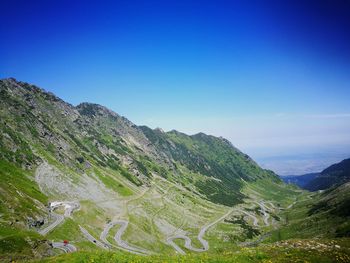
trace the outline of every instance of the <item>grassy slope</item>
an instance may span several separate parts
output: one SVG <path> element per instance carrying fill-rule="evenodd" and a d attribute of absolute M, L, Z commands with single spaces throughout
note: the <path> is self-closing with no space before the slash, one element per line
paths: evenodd
<path fill-rule="evenodd" d="M 346 159 L 338 163 L 332 165 L 325 169 L 320 173 L 312 180 L 305 185 L 304 188 L 309 190 L 312 191 L 323 190 L 329 188 L 333 186 L 338 186 L 345 183 L 350 181 L 350 159 Z"/>
<path fill-rule="evenodd" d="M 11 259 L 16 260 L 22 259 L 23 260 L 28 260 L 36 257 L 37 256 L 45 255 L 49 249 L 48 244 L 42 238 L 40 235 L 32 231 L 25 231 L 27 230 L 17 228 L 17 227 L 0 224 L 0 262 L 10 262 Z"/>
<path fill-rule="evenodd" d="M 0 160 L 0 247 L 0 259 L 19 258 L 31 258 L 35 256 L 34 249 L 39 252 L 45 245 L 42 241 L 42 237 L 32 231 L 26 231 L 26 226 L 23 224 L 29 216 L 33 218 L 44 216 L 44 206 L 47 202 L 47 197 L 40 192 L 36 183 L 32 181 L 32 173 L 29 171 L 25 171 L 3 160 Z"/>
<path fill-rule="evenodd" d="M 345 237 L 350 237 L 350 182 L 337 188 L 331 189 L 320 194 L 304 192 L 304 194 L 298 197 L 297 201 L 293 208 L 285 210 L 281 215 L 283 219 L 284 223 L 281 228 L 273 232 L 270 241 L 275 241 L 293 238 L 322 238 Z"/>
<path fill-rule="evenodd" d="M 193 174 L 198 174 L 202 176 L 188 177 L 188 173 L 183 176 L 178 176 L 176 180 L 182 182 L 186 187 L 190 184 L 194 185 L 199 192 L 212 202 L 225 205 L 230 206 L 240 203 L 244 197 L 241 191 L 243 184 L 242 179 L 247 182 L 253 182 L 258 179 L 269 178 L 278 181 L 280 180 L 272 173 L 262 169 L 246 155 L 235 148 L 227 140 L 208 135 L 201 133 L 191 136 L 175 131 L 165 133 L 158 130 L 153 130 L 144 126 L 141 129 L 147 137 L 155 146 L 159 150 L 163 152 L 172 159 L 176 161 L 175 165 L 184 167 Z M 182 177 L 190 179 L 185 182 Z"/>
<path fill-rule="evenodd" d="M 281 209 L 296 199 L 295 205 L 288 209 L 281 210 L 280 216 L 282 225 L 277 229 L 273 227 L 264 227 L 261 231 L 268 231 L 273 234 L 257 247 L 241 247 L 236 239 L 225 241 L 219 238 L 218 233 L 229 232 L 238 233 L 240 227 L 236 225 L 222 222 L 215 227 L 206 235 L 206 239 L 210 241 L 211 248 L 206 254 L 189 253 L 185 256 L 173 256 L 169 254 L 164 254 L 157 256 L 143 257 L 117 252 L 112 253 L 104 252 L 81 252 L 70 255 L 64 255 L 48 259 L 44 262 L 167 262 L 350 262 L 350 238 L 334 238 L 342 223 L 349 222 L 343 217 L 330 217 L 325 214 L 338 213 L 338 207 L 348 203 L 348 185 L 322 194 L 312 194 L 304 191 L 296 197 L 293 193 L 293 188 L 287 186 L 284 191 L 276 184 L 275 194 L 265 193 L 265 200 L 271 200 L 277 205 L 277 198 L 276 193 L 279 193 Z M 256 194 L 256 187 L 260 186 L 259 181 L 254 186 L 250 184 L 245 193 Z M 333 203 L 332 207 L 323 206 L 321 210 L 319 204 L 325 204 Z M 263 198 L 263 193 L 258 199 Z M 180 246 L 182 242 L 177 242 Z"/>
<path fill-rule="evenodd" d="M 31 171 L 25 171 L 4 160 L 0 160 L 0 207 L 2 215 L 2 220 L 15 221 L 23 221 L 23 215 L 33 216 L 40 215 L 41 211 L 40 208 L 47 204 L 47 197 L 43 194 L 42 194 L 37 185 L 33 180 L 33 175 Z M 39 207 L 34 202 L 36 201 L 43 206 Z"/>
<path fill-rule="evenodd" d="M 7 161 L 0 162 L 1 226 L 1 242 L 4 242 L 2 254 L 16 254 L 13 249 L 24 255 L 33 256 L 32 246 L 43 239 L 34 233 L 24 231 L 27 216 L 43 216 L 48 199 L 53 200 L 62 199 L 61 195 L 50 194 L 49 198 L 41 193 L 33 180 L 33 171 L 40 159 L 46 160 L 74 182 L 78 181 L 82 173 L 88 174 L 92 179 L 95 175 L 109 190 L 115 191 L 115 199 L 108 201 L 111 208 L 120 207 L 116 214 L 112 214 L 109 209 L 91 201 L 81 200 L 81 210 L 74 213 L 73 218 L 67 220 L 47 236 L 51 240 L 60 240 L 67 237 L 82 251 L 92 250 L 93 246 L 84 240 L 77 228 L 80 223 L 96 237 L 99 237 L 104 225 L 114 217 L 130 220 L 130 224 L 123 237 L 127 242 L 153 250 L 164 255 L 176 254 L 164 240 L 177 229 L 185 230 L 195 245 L 200 246 L 196 238 L 201 227 L 211 222 L 229 210 L 231 205 L 235 205 L 242 209 L 247 209 L 262 199 L 273 202 L 277 206 L 284 207 L 293 202 L 300 193 L 281 183 L 273 173 L 261 169 L 247 156 L 236 149 L 224 139 L 200 134 L 189 136 L 176 132 L 163 133 L 144 128 L 142 130 L 157 149 L 168 157 L 158 159 L 129 142 L 124 142 L 114 130 L 125 126 L 131 134 L 139 132 L 136 127 L 127 125 L 123 118 L 102 114 L 90 119 L 91 111 L 96 111 L 96 106 L 87 105 L 89 111 L 75 121 L 69 120 L 70 114 L 76 114 L 72 108 L 68 107 L 68 117 L 61 111 L 62 103 L 59 99 L 28 86 L 35 91 L 33 96 L 26 96 L 25 100 L 14 97 L 10 99 L 7 94 L 1 93 L 1 97 L 5 103 L 0 107 L 1 123 L 0 146 L 2 159 Z M 237 249 L 237 236 L 241 242 L 249 237 L 248 225 L 252 223 L 243 218 L 240 224 L 221 222 L 209 230 L 205 237 L 210 243 L 210 257 L 214 259 L 224 252 L 231 253 Z M 148 186 L 148 190 L 142 197 L 138 197 L 141 181 Z M 80 257 L 107 257 L 106 253 L 89 255 L 79 253 L 72 258 Z M 119 155 L 100 152 L 101 147 L 106 147 Z M 189 260 L 205 259 L 206 255 L 201 256 L 188 256 Z M 128 166 L 122 159 L 131 156 L 132 164 Z M 26 103 L 28 98 L 36 103 L 35 109 Z M 230 220 L 238 222 L 240 215 L 236 213 Z M 113 228 L 107 239 L 111 240 L 117 228 Z M 261 227 L 261 232 L 271 231 L 272 227 Z M 143 175 L 143 179 L 131 171 L 136 170 Z M 260 214 L 256 212 L 260 225 L 263 220 Z M 13 240 L 22 240 L 12 246 Z M 251 251 L 260 257 L 260 251 Z M 236 255 L 244 259 L 248 255 Z M 306 214 L 304 210 L 299 216 Z M 18 243 L 23 249 L 16 247 Z M 130 255 L 124 258 L 134 258 Z M 229 241 L 225 241 L 228 235 Z"/>
<path fill-rule="evenodd" d="M 317 244 L 321 244 L 325 246 L 325 248 L 319 249 L 315 249 L 307 247 L 281 246 L 268 245 L 257 248 L 243 248 L 233 251 L 226 251 L 222 253 L 213 255 L 213 254 L 204 253 L 199 255 L 175 256 L 169 256 L 165 255 L 159 256 L 153 256 L 145 257 L 127 254 L 120 252 L 111 253 L 107 252 L 96 252 L 94 253 L 80 252 L 72 254 L 59 256 L 54 258 L 48 258 L 42 262 L 102 262 L 100 263 L 109 262 L 147 262 L 152 263 L 169 262 L 211 262 L 215 263 L 224 262 L 235 262 L 239 263 L 252 262 L 262 262 L 266 263 L 271 262 L 313 262 L 317 263 L 336 262 L 349 262 L 350 258 L 350 249 L 348 240 L 329 241 L 330 240 L 319 240 Z M 335 248 L 335 245 L 339 246 L 341 248 Z M 309 242 L 313 244 L 313 240 Z"/>

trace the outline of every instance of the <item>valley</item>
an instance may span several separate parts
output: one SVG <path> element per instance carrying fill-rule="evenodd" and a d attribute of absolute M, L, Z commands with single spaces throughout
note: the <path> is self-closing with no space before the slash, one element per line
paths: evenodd
<path fill-rule="evenodd" d="M 103 106 L 86 102 L 74 106 L 34 85 L 12 79 L 0 80 L 0 129 L 0 177 L 0 261 L 81 262 L 95 261 L 100 262 L 122 261 L 157 262 L 245 262 L 251 261 L 261 262 L 309 259 L 340 257 L 347 259 L 349 254 L 349 184 L 345 183 L 322 192 L 310 192 L 283 182 L 274 172 L 262 169 L 250 157 L 239 150 L 226 139 L 201 133 L 189 135 L 173 130 L 168 132 L 137 125 Z M 315 252 L 312 247 L 323 247 L 324 251 Z"/>

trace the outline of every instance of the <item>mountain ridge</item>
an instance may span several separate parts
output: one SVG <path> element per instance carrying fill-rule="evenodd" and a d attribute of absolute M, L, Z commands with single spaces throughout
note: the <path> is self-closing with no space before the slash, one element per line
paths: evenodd
<path fill-rule="evenodd" d="M 83 129 L 86 134 L 90 133 L 97 134 L 93 127 L 102 125 L 99 129 L 103 129 L 104 139 L 100 133 L 94 140 L 99 137 L 101 141 L 93 142 L 99 152 L 103 147 L 106 152 L 106 147 L 111 146 L 114 152 L 127 150 L 128 146 L 134 148 L 140 155 L 144 154 L 168 165 L 170 170 L 174 168 L 171 159 L 176 158 L 185 165 L 191 165 L 192 168 L 214 177 L 220 176 L 219 171 L 223 173 L 231 172 L 238 178 L 242 178 L 249 181 L 256 175 L 246 176 L 246 173 L 241 172 L 237 173 L 236 170 L 244 169 L 248 171 L 251 169 L 259 170 L 260 176 L 264 173 L 272 175 L 271 172 L 260 170 L 255 162 L 247 155 L 242 153 L 226 139 L 200 133 L 189 135 L 174 130 L 160 134 L 154 133 L 154 130 L 144 126 L 138 126 L 134 124 L 126 118 L 103 106 L 98 104 L 85 102 L 74 106 L 65 102 L 54 95 L 46 92 L 45 90 L 24 82 L 17 82 L 13 78 L 2 80 L 2 82 L 11 84 L 18 89 L 22 89 L 17 92 L 33 103 L 29 105 L 35 110 L 35 98 L 28 99 L 32 91 L 50 101 L 53 101 L 56 107 L 46 112 L 47 114 L 51 113 L 50 120 L 62 118 L 62 122 L 61 127 L 69 125 L 72 130 Z M 230 168 L 226 167 L 226 171 L 222 170 L 222 166 L 216 164 L 213 160 L 209 161 L 208 143 L 213 147 L 219 144 L 218 152 L 222 147 L 226 147 L 226 153 L 232 152 L 232 164 L 238 162 L 240 164 Z M 160 147 L 155 148 L 150 140 L 144 133 L 147 128 L 149 133 L 152 130 L 154 136 L 162 137 L 168 148 L 164 149 Z M 107 146 L 104 140 L 109 134 L 121 138 L 118 149 L 114 143 Z M 202 156 L 197 158 L 190 163 L 184 159 L 179 157 L 184 154 L 189 156 Z M 202 145 L 202 149 L 206 149 L 206 157 L 192 147 L 197 145 Z M 226 182 L 232 181 L 231 186 L 240 184 L 239 180 L 232 178 Z M 220 183 L 216 182 L 211 195 L 218 191 Z M 207 187 L 207 183 L 199 182 L 197 186 L 203 188 Z M 217 172 L 210 170 L 210 166 L 214 166 L 218 168 Z M 191 145 L 186 145 L 190 140 L 194 140 L 195 143 Z M 76 135 L 66 132 L 72 139 Z M 69 145 L 64 137 L 62 144 Z M 109 157 L 109 163 L 116 162 Z M 68 130 L 66 126 L 61 133 L 61 134 Z M 73 120 L 70 124 L 64 119 Z M 146 176 L 141 176 L 143 180 L 147 180 Z M 194 162 L 197 162 L 196 169 L 194 166 Z M 171 154 L 164 155 L 164 151 Z M 96 154 L 96 149 L 89 149 L 94 151 Z M 87 150 L 85 145 L 83 151 Z M 41 114 L 36 114 L 41 118 Z M 209 166 L 207 162 L 212 162 Z M 91 148 L 95 148 L 92 144 Z M 63 113 L 58 111 L 63 110 Z M 225 185 L 220 185 L 225 188 Z"/>
<path fill-rule="evenodd" d="M 320 172 L 294 176 L 279 176 L 283 181 L 287 183 L 293 183 L 304 189 L 311 191 L 325 190 L 332 187 L 337 187 L 350 181 L 350 159 L 345 159 L 329 166 Z"/>
<path fill-rule="evenodd" d="M 343 160 L 328 167 L 321 172 L 312 180 L 305 185 L 305 189 L 312 191 L 323 190 L 324 190 L 331 187 L 336 187 L 342 184 L 346 183 L 350 181 L 350 158 Z"/>
<path fill-rule="evenodd" d="M 0 259 L 24 258 L 29 259 L 57 255 L 57 251 L 49 245 L 64 248 L 63 240 L 71 240 L 71 246 L 65 252 L 122 249 L 130 253 L 173 255 L 177 253 L 200 253 L 206 251 L 219 254 L 224 250 L 235 250 L 242 244 L 261 242 L 268 237 L 268 233 L 284 224 L 285 211 L 289 211 L 300 197 L 306 199 L 306 193 L 293 186 L 287 185 L 273 172 L 262 168 L 250 157 L 235 147 L 227 139 L 201 133 L 190 135 L 174 130 L 165 132 L 158 128 L 152 129 L 146 126 L 137 126 L 126 118 L 99 104 L 84 102 L 74 106 L 36 86 L 11 79 L 0 80 L 0 196 Z"/>
<path fill-rule="evenodd" d="M 288 183 L 293 183 L 297 185 L 302 188 L 304 188 L 307 183 L 308 183 L 318 175 L 320 174 L 318 173 L 306 173 L 308 174 L 300 175 L 284 175 L 279 177 L 285 182 Z"/>

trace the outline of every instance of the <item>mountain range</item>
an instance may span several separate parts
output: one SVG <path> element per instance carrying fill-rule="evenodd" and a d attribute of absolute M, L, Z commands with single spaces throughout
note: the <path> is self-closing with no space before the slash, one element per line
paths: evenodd
<path fill-rule="evenodd" d="M 312 173 L 303 175 L 293 176 L 281 176 L 282 180 L 283 180 L 287 183 L 292 183 L 297 185 L 302 188 L 306 189 L 310 191 L 324 190 L 329 188 L 338 186 L 350 181 L 350 159 L 345 159 L 338 163 L 332 165 L 328 167 L 319 173 Z"/>
<path fill-rule="evenodd" d="M 156 262 L 177 261 L 180 255 L 185 262 L 196 261 L 228 262 L 252 258 L 256 261 L 275 259 L 286 260 L 283 250 L 291 248 L 291 258 L 307 260 L 311 257 L 333 258 L 336 253 L 348 258 L 349 213 L 344 212 L 348 207 L 349 196 L 348 174 L 339 172 L 349 168 L 348 160 L 317 175 L 312 185 L 324 188 L 333 185 L 334 178 L 343 178 L 337 181 L 337 186 L 323 193 L 310 193 L 293 185 L 285 184 L 274 172 L 263 169 L 246 154 L 237 149 L 226 139 L 202 133 L 187 135 L 175 130 L 168 132 L 134 124 L 126 118 L 101 105 L 90 103 L 84 103 L 74 106 L 35 85 L 9 78 L 0 80 L 0 235 L 0 261 L 29 260 L 72 262 L 121 260 L 132 261 L 150 260 Z M 316 246 L 325 246 L 325 250 L 314 255 L 304 255 L 296 242 L 302 242 Z M 346 250 L 335 250 L 336 245 Z M 318 222 L 327 222 L 320 228 Z"/>

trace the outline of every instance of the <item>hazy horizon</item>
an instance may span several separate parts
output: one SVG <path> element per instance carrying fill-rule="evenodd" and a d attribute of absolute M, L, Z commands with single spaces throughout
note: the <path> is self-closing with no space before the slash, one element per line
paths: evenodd
<path fill-rule="evenodd" d="M 136 124 L 169 130 L 175 129 L 190 134 L 202 132 L 227 138 L 237 147 L 251 156 L 263 166 L 282 174 L 299 174 L 309 170 L 324 168 L 331 162 L 349 154 L 350 144 L 350 35 L 349 5 L 343 2 L 322 1 L 321 5 L 314 1 L 237 1 L 233 3 L 224 1 L 168 1 L 120 1 L 97 3 L 82 1 L 62 1 L 58 2 L 38 1 L 3 1 L 0 5 L 4 12 L 0 19 L 1 33 L 6 39 L 0 43 L 0 78 L 13 77 L 19 80 L 29 82 L 54 93 L 69 103 L 76 104 L 85 101 L 101 104 L 126 117 Z M 307 156 L 302 160 L 285 160 L 294 155 Z"/>

